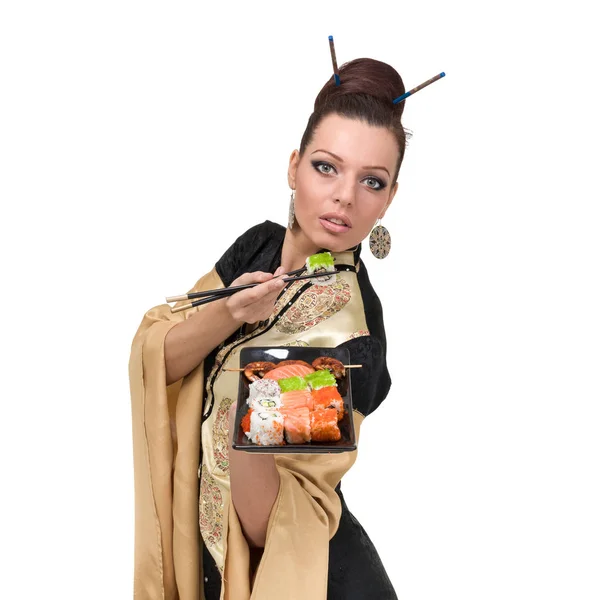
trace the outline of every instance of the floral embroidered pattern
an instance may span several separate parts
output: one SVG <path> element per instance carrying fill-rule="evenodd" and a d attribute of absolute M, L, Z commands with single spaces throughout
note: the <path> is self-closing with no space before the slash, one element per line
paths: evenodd
<path fill-rule="evenodd" d="M 223 532 L 223 500 L 222 495 L 214 479 L 205 468 L 202 468 L 201 475 L 199 505 L 199 524 L 201 533 L 205 544 L 209 547 L 217 545 L 221 540 Z"/>
<path fill-rule="evenodd" d="M 349 335 L 347 339 L 344 341 L 349 341 L 349 340 L 357 338 L 358 337 L 371 335 L 369 330 L 357 330 Z"/>
<path fill-rule="evenodd" d="M 282 346 L 291 346 L 308 347 L 309 343 L 305 341 L 297 339 L 291 342 L 282 344 Z"/>
<path fill-rule="evenodd" d="M 229 410 L 234 401 L 230 398 L 223 398 L 219 406 L 213 425 L 213 435 L 214 455 L 216 467 L 226 474 L 229 470 L 229 423 L 228 416 Z"/>
<path fill-rule="evenodd" d="M 315 326 L 319 323 L 337 313 L 347 304 L 351 297 L 351 288 L 338 273 L 335 283 L 331 285 L 311 285 L 282 316 L 274 326 L 280 332 L 290 334 L 303 332 Z"/>

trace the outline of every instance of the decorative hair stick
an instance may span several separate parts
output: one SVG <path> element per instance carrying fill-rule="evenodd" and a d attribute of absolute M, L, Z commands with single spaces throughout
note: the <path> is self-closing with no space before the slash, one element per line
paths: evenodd
<path fill-rule="evenodd" d="M 340 79 L 339 72 L 337 64 L 335 50 L 334 45 L 333 36 L 330 35 L 328 39 L 329 39 L 329 43 L 332 61 L 333 65 L 334 77 L 336 86 L 340 86 Z"/>
<path fill-rule="evenodd" d="M 445 76 L 445 72 L 442 72 L 428 80 L 393 100 L 393 103 L 396 104 L 404 100 L 404 99 L 420 90 Z"/>

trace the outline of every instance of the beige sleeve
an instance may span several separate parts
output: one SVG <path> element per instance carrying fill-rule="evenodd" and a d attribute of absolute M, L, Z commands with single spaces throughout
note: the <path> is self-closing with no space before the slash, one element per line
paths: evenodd
<path fill-rule="evenodd" d="M 129 369 L 132 414 L 135 493 L 135 528 L 134 597 L 138 600 L 196 600 L 200 597 L 200 543 L 198 529 L 198 470 L 200 442 L 199 433 L 202 403 L 203 362 L 182 379 L 167 387 L 164 357 L 164 340 L 169 330 L 194 312 L 202 310 L 202 306 L 173 314 L 168 303 L 154 307 L 146 312 L 132 342 Z M 190 291 L 198 291 L 225 287 L 214 268 L 200 279 Z"/>
<path fill-rule="evenodd" d="M 280 488 L 269 519 L 264 552 L 253 583 L 250 579 L 249 549 L 232 502 L 229 509 L 227 549 L 225 567 L 226 586 L 223 597 L 227 600 L 279 600 L 283 598 L 290 600 L 326 600 L 327 592 L 329 541 L 337 531 L 341 515 L 341 503 L 335 489 L 342 477 L 356 461 L 357 451 L 334 454 L 278 454 L 275 459 L 280 478 Z M 357 439 L 364 416 L 355 410 L 353 415 Z"/>

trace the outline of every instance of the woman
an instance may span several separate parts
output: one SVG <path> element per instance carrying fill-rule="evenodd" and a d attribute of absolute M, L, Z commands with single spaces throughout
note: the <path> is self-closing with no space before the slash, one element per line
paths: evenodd
<path fill-rule="evenodd" d="M 361 243 L 386 212 L 397 190 L 397 178 L 407 139 L 400 121 L 404 104 L 391 101 L 406 91 L 400 76 L 390 65 L 370 59 L 357 59 L 340 67 L 340 86 L 329 80 L 318 95 L 300 146 L 289 158 L 288 180 L 292 193 L 288 229 L 268 220 L 243 233 L 192 290 L 197 291 L 258 282 L 258 286 L 193 309 L 172 314 L 167 304 L 148 310 L 133 342 L 130 369 L 133 411 L 136 506 L 135 598 L 225 598 L 233 600 L 397 598 L 370 538 L 347 509 L 340 487 L 341 478 L 356 460 L 356 452 L 327 455 L 256 455 L 231 449 L 231 423 L 235 408 L 239 374 L 229 370 L 237 367 L 242 346 L 302 345 L 349 348 L 351 362 L 364 365 L 351 371 L 356 435 L 362 422 L 387 396 L 391 383 L 386 363 L 386 341 L 381 304 L 370 283 L 365 266 L 360 259 Z M 303 279 L 286 285 L 278 275 L 304 266 L 307 256 L 327 249 L 341 266 L 333 286 L 320 286 Z"/>

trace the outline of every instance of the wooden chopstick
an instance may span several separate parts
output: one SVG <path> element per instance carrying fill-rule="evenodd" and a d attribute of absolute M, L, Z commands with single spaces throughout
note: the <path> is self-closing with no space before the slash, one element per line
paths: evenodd
<path fill-rule="evenodd" d="M 246 284 L 246 285 L 230 287 L 191 293 L 177 296 L 166 297 L 166 303 L 202 298 L 214 295 L 228 295 L 233 291 L 237 291 L 252 287 L 259 284 Z M 304 267 L 294 271 L 276 276 L 275 279 L 285 275 L 290 276 L 296 275 L 302 272 L 305 268 Z"/>
<path fill-rule="evenodd" d="M 175 297 L 170 297 L 166 298 L 166 302 L 179 301 L 174 299 L 178 298 L 182 300 L 189 299 L 200 296 L 200 299 L 194 301 L 188 304 L 182 305 L 178 307 L 172 307 L 170 312 L 174 313 L 205 304 L 232 295 L 238 291 L 254 287 L 260 283 L 253 283 L 244 285 L 225 288 L 203 292 L 197 292 Z M 321 272 L 297 277 L 286 277 L 282 280 L 286 282 L 292 282 L 306 279 L 326 276 L 328 273 Z M 213 294 L 206 298 L 207 294 Z"/>

